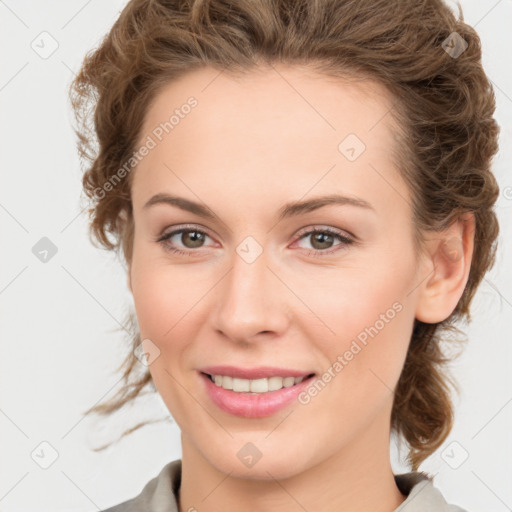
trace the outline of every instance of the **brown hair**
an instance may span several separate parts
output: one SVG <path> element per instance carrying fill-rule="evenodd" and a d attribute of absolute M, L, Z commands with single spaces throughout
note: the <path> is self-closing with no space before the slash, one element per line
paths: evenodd
<path fill-rule="evenodd" d="M 349 75 L 367 77 L 384 85 L 397 101 L 391 112 L 403 132 L 397 137 L 398 165 L 412 192 L 413 213 L 417 231 L 443 229 L 464 212 L 474 212 L 476 222 L 475 245 L 468 282 L 461 298 L 449 319 L 433 325 L 416 320 L 406 360 L 395 393 L 391 422 L 392 431 L 408 443 L 408 461 L 414 470 L 443 443 L 453 426 L 453 409 L 448 382 L 457 388 L 445 365 L 456 356 L 448 356 L 441 346 L 446 341 L 449 348 L 464 340 L 450 335 L 461 331 L 454 324 L 459 320 L 470 320 L 469 305 L 486 271 L 494 264 L 499 224 L 493 209 L 500 190 L 491 171 L 491 160 L 497 150 L 498 126 L 494 119 L 495 96 L 482 67 L 480 39 L 472 27 L 464 23 L 460 5 L 458 18 L 441 0 L 229 0 L 133 0 L 128 3 L 98 49 L 87 55 L 70 91 L 77 122 L 78 148 L 87 165 L 82 184 L 89 201 L 90 233 L 106 249 L 122 250 L 126 263 L 130 265 L 133 242 L 133 220 L 130 190 L 132 173 L 110 187 L 105 186 L 133 155 L 147 108 L 162 86 L 190 71 L 207 65 L 226 72 L 251 71 L 259 62 L 305 64 L 328 75 L 341 77 Z M 149 370 L 138 363 L 133 351 L 141 341 L 133 311 L 128 312 L 128 330 L 131 341 L 130 351 L 118 370 L 124 367 L 124 384 L 114 399 L 87 410 L 108 415 L 133 399 L 148 385 L 155 390 Z"/>

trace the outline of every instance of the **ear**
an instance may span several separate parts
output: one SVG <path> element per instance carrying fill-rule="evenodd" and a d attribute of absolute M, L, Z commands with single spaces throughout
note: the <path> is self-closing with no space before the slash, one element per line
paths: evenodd
<path fill-rule="evenodd" d="M 429 234 L 426 243 L 424 275 L 429 275 L 420 285 L 416 310 L 416 319 L 426 323 L 438 323 L 449 317 L 456 307 L 464 291 L 469 275 L 473 253 L 474 244 L 475 222 L 474 213 L 468 213 L 461 216 L 445 230 Z"/>

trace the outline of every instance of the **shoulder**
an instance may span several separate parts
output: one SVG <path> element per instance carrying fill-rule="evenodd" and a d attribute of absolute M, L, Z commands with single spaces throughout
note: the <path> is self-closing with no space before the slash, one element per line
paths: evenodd
<path fill-rule="evenodd" d="M 177 459 L 165 465 L 157 476 L 151 479 L 137 496 L 107 509 L 102 510 L 101 512 L 159 512 L 163 510 L 167 512 L 178 512 L 177 497 L 177 490 L 179 489 L 181 481 L 181 459 Z"/>
<path fill-rule="evenodd" d="M 407 496 L 406 500 L 397 508 L 392 512 L 469 512 L 456 505 L 447 503 L 439 489 L 435 487 L 432 477 L 423 472 L 413 472 L 405 473 L 395 475 L 395 481 L 400 491 Z"/>

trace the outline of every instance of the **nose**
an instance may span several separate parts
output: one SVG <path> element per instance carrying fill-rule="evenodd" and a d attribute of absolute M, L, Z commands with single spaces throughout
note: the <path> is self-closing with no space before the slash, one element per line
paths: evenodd
<path fill-rule="evenodd" d="M 257 340 L 263 335 L 277 337 L 281 336 L 287 329 L 290 319 L 290 292 L 277 276 L 277 272 L 273 269 L 266 252 L 264 251 L 252 261 L 236 252 L 233 253 L 231 268 L 222 281 L 216 288 L 216 304 L 213 321 L 216 329 L 230 339 L 239 343 L 250 343 Z"/>

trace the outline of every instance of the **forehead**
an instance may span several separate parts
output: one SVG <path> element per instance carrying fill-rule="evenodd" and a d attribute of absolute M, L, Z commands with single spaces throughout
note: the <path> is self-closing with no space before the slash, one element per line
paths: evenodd
<path fill-rule="evenodd" d="M 162 88 L 148 108 L 139 140 L 154 139 L 155 146 L 137 167 L 131 192 L 141 201 L 151 193 L 161 192 L 166 186 L 184 188 L 178 176 L 184 176 L 197 192 L 211 190 L 211 184 L 225 183 L 233 191 L 250 195 L 251 191 L 272 190 L 277 195 L 286 194 L 300 197 L 315 186 L 315 193 L 340 186 L 357 195 L 374 188 L 377 194 L 384 184 L 375 169 L 399 179 L 392 157 L 395 129 L 391 112 L 392 97 L 383 86 L 371 80 L 347 76 L 341 79 L 321 75 L 306 67 L 281 65 L 270 67 L 260 67 L 247 73 L 234 75 L 207 67 L 192 71 Z"/>
<path fill-rule="evenodd" d="M 234 128 L 252 136 L 265 135 L 281 128 L 282 135 L 290 134 L 301 135 L 307 132 L 313 135 L 341 135 L 348 129 L 361 134 L 373 129 L 391 108 L 392 98 L 388 90 L 382 85 L 370 79 L 348 75 L 338 78 L 315 72 L 311 67 L 281 65 L 261 66 L 245 72 L 236 74 L 207 67 L 201 68 L 188 73 L 162 87 L 156 95 L 146 113 L 143 132 L 148 132 L 162 122 L 168 121 L 175 110 L 183 109 L 193 97 L 197 105 L 180 116 L 172 130 L 176 134 L 184 131 L 183 126 L 202 130 L 197 135 L 204 135 L 204 131 L 209 130 L 209 135 L 222 135 L 222 130 Z M 382 127 L 389 127 L 390 118 L 382 123 Z M 296 120 L 301 120 L 306 124 L 296 125 Z"/>

